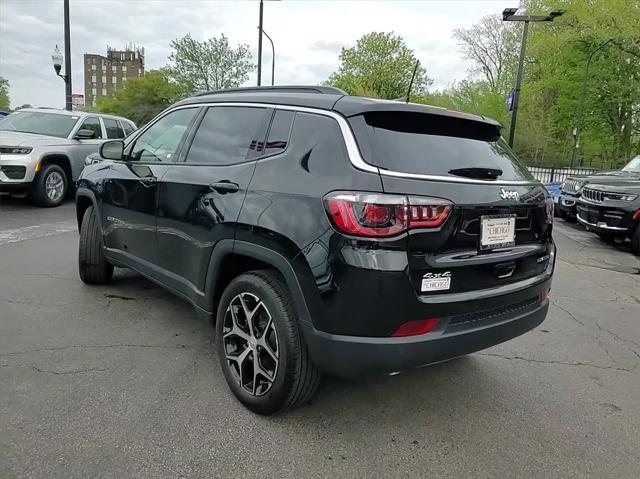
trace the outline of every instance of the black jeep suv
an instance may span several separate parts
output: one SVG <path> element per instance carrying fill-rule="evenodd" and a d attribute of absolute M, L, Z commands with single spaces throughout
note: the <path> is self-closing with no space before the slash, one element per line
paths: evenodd
<path fill-rule="evenodd" d="M 545 319 L 555 258 L 552 236 L 553 202 L 500 138 L 500 124 L 482 117 L 428 106 L 353 97 L 330 87 L 275 87 L 242 89 L 201 95 L 182 101 L 165 111 L 125 142 L 111 141 L 101 145 L 102 161 L 86 167 L 77 185 L 77 217 L 80 228 L 79 273 L 85 283 L 103 283 L 111 278 L 114 266 L 131 268 L 192 303 L 199 315 L 215 320 L 218 357 L 230 389 L 247 408 L 266 415 L 305 403 L 316 390 L 321 372 L 347 377 L 396 373 L 478 351 L 530 331 Z"/>
<path fill-rule="evenodd" d="M 603 182 L 622 180 L 640 180 L 640 155 L 632 159 L 623 167 L 619 170 L 603 171 L 594 174 L 586 175 L 576 175 L 568 176 L 562 184 L 560 198 L 559 196 L 556 212 L 558 216 L 568 221 L 575 221 L 577 218 L 577 209 L 581 194 L 583 188 L 591 183 L 599 184 Z"/>
<path fill-rule="evenodd" d="M 623 240 L 627 238 L 631 240 L 632 252 L 640 257 L 640 178 L 603 178 L 597 183 L 592 182 L 582 188 L 582 193 L 577 205 L 577 220 L 588 230 L 594 232 L 604 239 L 612 241 L 618 238 Z"/>

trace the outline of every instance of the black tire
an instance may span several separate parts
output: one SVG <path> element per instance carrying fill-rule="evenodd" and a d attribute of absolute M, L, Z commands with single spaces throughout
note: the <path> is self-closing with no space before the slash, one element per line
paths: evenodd
<path fill-rule="evenodd" d="M 67 195 L 69 187 L 69 181 L 64 171 L 60 166 L 53 164 L 43 165 L 43 169 L 37 174 L 31 190 L 31 197 L 34 204 L 38 206 L 47 207 L 54 207 L 60 205 Z M 47 181 L 53 174 L 57 174 L 62 180 L 62 189 L 61 193 L 52 199 L 47 193 L 46 189 Z"/>
<path fill-rule="evenodd" d="M 639 223 L 636 227 L 634 232 L 631 238 L 632 251 L 636 256 L 640 256 L 640 225 Z"/>
<path fill-rule="evenodd" d="M 111 280 L 113 273 L 113 266 L 106 259 L 104 255 L 101 229 L 97 223 L 97 219 L 92 205 L 86 209 L 83 217 L 80 230 L 79 253 L 78 259 L 79 269 L 79 274 L 82 281 L 88 284 L 104 284 Z"/>
<path fill-rule="evenodd" d="M 223 293 L 218 306 L 216 321 L 216 340 L 218 355 L 227 384 L 236 397 L 245 407 L 258 414 L 267 415 L 292 409 L 309 401 L 317 389 L 320 379 L 320 373 L 312 362 L 303 337 L 298 326 L 298 321 L 289 291 L 274 271 L 262 270 L 243 274 L 232 280 Z M 263 374 L 261 384 L 256 386 L 257 381 L 253 362 L 258 355 L 265 355 L 266 351 L 254 342 L 251 348 L 249 342 L 231 334 L 226 340 L 224 336 L 230 331 L 231 320 L 241 326 L 243 332 L 250 331 L 246 323 L 242 325 L 244 313 L 239 309 L 235 309 L 237 321 L 226 313 L 232 302 L 237 305 L 241 295 L 246 301 L 253 300 L 252 310 L 261 316 L 255 318 L 255 336 L 260 337 L 260 325 L 266 323 L 261 337 L 273 341 L 273 329 L 269 330 L 269 315 L 275 328 L 277 352 L 277 363 L 273 362 L 272 382 Z M 253 380 L 250 387 L 253 392 L 247 390 L 237 370 L 243 370 L 236 362 L 227 360 L 227 352 L 238 354 L 247 350 L 247 365 L 253 367 Z M 258 308 L 258 300 L 263 303 L 263 307 Z M 258 388 L 264 388 L 264 392 L 259 394 Z M 258 362 L 262 368 L 262 358 Z"/>

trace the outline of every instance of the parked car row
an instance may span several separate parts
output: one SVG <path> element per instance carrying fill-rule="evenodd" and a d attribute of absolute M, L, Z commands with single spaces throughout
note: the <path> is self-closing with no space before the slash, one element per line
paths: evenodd
<path fill-rule="evenodd" d="M 633 253 L 640 256 L 640 155 L 634 158 L 620 170 L 602 172 L 591 175 L 578 175 L 568 177 L 562 184 L 561 192 L 557 201 L 557 213 L 559 217 L 571 222 L 577 221 L 588 230 L 597 234 L 602 238 L 609 241 L 631 239 Z"/>
<path fill-rule="evenodd" d="M 110 115 L 40 108 L 20 109 L 0 119 L 0 191 L 15 194 L 29 195 L 34 203 L 40 206 L 51 207 L 59 205 L 75 183 L 85 165 L 85 159 L 88 155 L 97 151 L 101 143 L 109 139 L 121 139 L 136 130 L 136 125 L 128 119 Z"/>

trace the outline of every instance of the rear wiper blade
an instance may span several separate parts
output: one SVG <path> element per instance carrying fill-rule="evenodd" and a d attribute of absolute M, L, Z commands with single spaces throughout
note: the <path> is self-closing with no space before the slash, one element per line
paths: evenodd
<path fill-rule="evenodd" d="M 449 170 L 449 174 L 465 177 L 480 179 L 496 179 L 504 173 L 501 169 L 488 168 L 476 167 L 468 167 L 466 168 L 461 168 Z"/>

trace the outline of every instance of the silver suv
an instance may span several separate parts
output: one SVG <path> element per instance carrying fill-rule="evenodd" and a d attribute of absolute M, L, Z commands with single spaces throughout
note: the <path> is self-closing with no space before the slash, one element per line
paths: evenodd
<path fill-rule="evenodd" d="M 22 109 L 0 119 L 0 192 L 21 193 L 28 193 L 36 205 L 51 207 L 60 204 L 84 167 L 84 161 L 87 156 L 97 151 L 101 143 L 108 139 L 121 139 L 136 129 L 136 125 L 129 120 L 116 116 L 84 112 L 72 112 L 50 109 Z"/>

